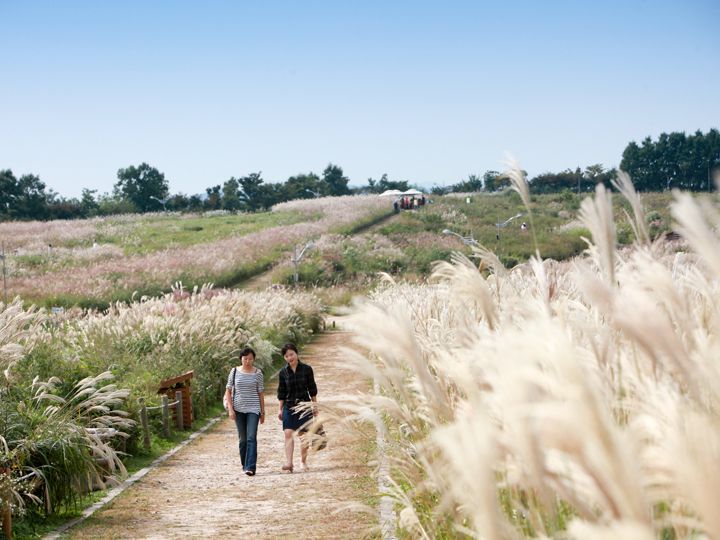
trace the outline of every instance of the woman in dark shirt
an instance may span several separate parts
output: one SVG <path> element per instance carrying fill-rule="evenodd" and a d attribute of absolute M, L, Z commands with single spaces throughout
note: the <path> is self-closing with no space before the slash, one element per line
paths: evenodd
<path fill-rule="evenodd" d="M 281 351 L 287 364 L 279 371 L 279 381 L 277 395 L 279 402 L 279 410 L 278 419 L 282 422 L 285 439 L 286 464 L 281 469 L 291 472 L 293 471 L 294 433 L 299 431 L 302 467 L 303 471 L 308 470 L 307 461 L 308 445 L 303 435 L 308 429 L 313 416 L 317 416 L 317 387 L 315 383 L 313 370 L 310 366 L 299 361 L 298 350 L 294 344 L 290 343 L 284 345 Z M 304 402 L 312 402 L 311 406 L 301 404 Z"/>

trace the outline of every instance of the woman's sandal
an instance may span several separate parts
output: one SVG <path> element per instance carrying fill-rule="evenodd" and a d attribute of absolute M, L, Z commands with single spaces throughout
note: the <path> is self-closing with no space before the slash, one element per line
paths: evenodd
<path fill-rule="evenodd" d="M 284 465 L 280 468 L 284 471 L 289 471 L 291 474 L 293 471 L 293 465 Z"/>

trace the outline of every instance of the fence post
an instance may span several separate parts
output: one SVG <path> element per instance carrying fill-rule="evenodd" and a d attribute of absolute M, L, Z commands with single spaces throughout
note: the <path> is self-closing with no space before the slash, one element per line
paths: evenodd
<path fill-rule="evenodd" d="M 151 444 L 147 409 L 145 405 L 145 399 L 140 397 L 139 402 L 141 406 L 140 415 L 143 433 L 143 445 L 146 450 L 149 450 Z"/>
<path fill-rule="evenodd" d="M 182 391 L 175 391 L 176 407 L 176 423 L 178 430 L 184 430 L 183 419 L 183 400 Z"/>
<path fill-rule="evenodd" d="M 168 439 L 170 435 L 169 420 L 169 404 L 168 406 L 169 401 L 167 395 L 162 395 L 162 422 L 163 436 Z"/>
<path fill-rule="evenodd" d="M 12 540 L 13 537 L 12 532 L 12 517 L 10 488 L 8 487 L 2 495 L 2 526 L 6 540 Z M 7 476 L 6 479 L 9 487 L 10 477 L 10 468 L 0 469 L 0 473 Z"/>

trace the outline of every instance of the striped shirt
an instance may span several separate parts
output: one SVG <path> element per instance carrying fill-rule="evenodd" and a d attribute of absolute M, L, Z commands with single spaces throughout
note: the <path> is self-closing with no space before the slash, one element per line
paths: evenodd
<path fill-rule="evenodd" d="M 226 388 L 231 390 L 233 397 L 233 407 L 236 412 L 245 413 L 253 413 L 260 414 L 261 409 L 259 393 L 264 392 L 264 380 L 262 371 L 256 368 L 255 373 L 245 373 L 237 368 L 233 368 L 228 377 Z"/>

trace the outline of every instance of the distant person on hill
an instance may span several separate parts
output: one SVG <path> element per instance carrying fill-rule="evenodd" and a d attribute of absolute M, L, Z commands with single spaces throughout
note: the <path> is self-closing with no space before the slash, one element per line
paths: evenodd
<path fill-rule="evenodd" d="M 262 371 L 254 367 L 255 353 L 252 348 L 246 347 L 240 352 L 241 365 L 233 368 L 228 377 L 225 394 L 225 400 L 228 405 L 228 416 L 235 421 L 239 440 L 239 452 L 242 465 L 246 475 L 254 476 L 256 471 L 257 455 L 257 437 L 258 425 L 265 422 L 264 380 Z"/>
<path fill-rule="evenodd" d="M 279 380 L 277 394 L 279 402 L 279 411 L 278 418 L 282 423 L 284 433 L 286 464 L 282 466 L 282 470 L 293 472 L 294 434 L 298 432 L 300 440 L 302 471 L 308 470 L 307 459 L 309 443 L 305 436 L 314 417 L 318 415 L 317 406 L 317 388 L 312 367 L 307 364 L 300 362 L 296 345 L 288 343 L 283 346 L 281 352 L 287 364 L 279 371 Z"/>

